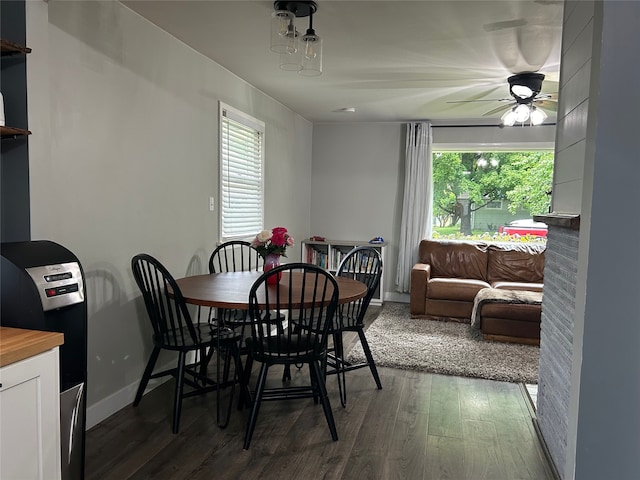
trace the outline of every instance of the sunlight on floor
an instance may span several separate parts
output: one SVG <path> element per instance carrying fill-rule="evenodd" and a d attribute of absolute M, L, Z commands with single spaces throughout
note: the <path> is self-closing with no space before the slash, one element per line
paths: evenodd
<path fill-rule="evenodd" d="M 537 409 L 537 399 L 538 385 L 536 384 L 526 384 L 526 388 L 529 395 L 535 408 Z"/>

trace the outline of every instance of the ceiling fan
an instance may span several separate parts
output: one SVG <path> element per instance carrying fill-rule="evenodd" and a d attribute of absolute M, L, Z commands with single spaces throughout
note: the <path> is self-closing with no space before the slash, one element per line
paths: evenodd
<path fill-rule="evenodd" d="M 503 125 L 512 126 L 517 123 L 522 124 L 541 125 L 547 117 L 547 113 L 542 108 L 557 112 L 557 99 L 551 94 L 541 93 L 542 85 L 545 75 L 540 73 L 525 72 L 509 76 L 508 81 L 511 98 L 489 99 L 478 99 L 462 101 L 451 101 L 446 103 L 466 103 L 486 101 L 495 102 L 510 102 L 506 105 L 502 105 L 483 114 L 484 117 L 504 112 L 501 118 Z"/>

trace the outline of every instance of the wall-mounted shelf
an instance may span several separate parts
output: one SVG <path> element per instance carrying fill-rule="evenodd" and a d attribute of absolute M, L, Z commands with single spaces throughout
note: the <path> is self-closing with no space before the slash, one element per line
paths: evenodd
<path fill-rule="evenodd" d="M 21 55 L 30 53 L 32 49 L 5 39 L 0 39 L 0 55 L 3 57 L 13 55 Z M 13 138 L 30 135 L 31 133 L 29 130 L 7 126 L 0 126 L 0 138 L 4 139 Z"/>
<path fill-rule="evenodd" d="M 0 39 L 0 54 L 3 56 L 8 55 L 23 54 L 27 54 L 31 52 L 30 48 L 26 47 L 4 39 Z"/>
<path fill-rule="evenodd" d="M 24 0 L 14 1 L 0 1 L 0 58 L 1 82 L 0 87 L 4 103 L 4 126 L 0 127 L 0 167 L 2 171 L 0 178 L 0 203 L 3 207 L 0 216 L 0 239 L 4 242 L 29 240 L 31 236 L 29 173 L 29 141 L 31 137 L 29 128 L 27 88 L 27 65 L 32 49 L 25 46 L 27 42 L 26 27 L 26 7 L 28 2 Z M 5 477 L 3 468 L 0 477 Z"/>
<path fill-rule="evenodd" d="M 0 137 L 4 139 L 5 138 L 14 138 L 19 136 L 23 136 L 30 135 L 31 131 L 23 129 L 5 126 L 0 126 Z"/>

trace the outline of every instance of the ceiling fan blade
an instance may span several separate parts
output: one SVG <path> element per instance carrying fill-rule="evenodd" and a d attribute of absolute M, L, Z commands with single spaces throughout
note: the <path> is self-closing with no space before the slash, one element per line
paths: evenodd
<path fill-rule="evenodd" d="M 505 105 L 498 107 L 487 112 L 482 115 L 485 116 L 490 116 L 494 115 L 498 113 L 501 113 L 508 110 L 513 107 L 514 103 L 513 104 Z"/>
<path fill-rule="evenodd" d="M 557 102 L 558 101 L 552 100 L 545 100 L 543 101 L 535 101 L 536 106 L 550 111 L 557 112 L 558 107 Z"/>
<path fill-rule="evenodd" d="M 485 32 L 492 32 L 505 29 L 518 27 L 522 26 L 527 25 L 527 21 L 523 17 L 518 19 L 510 20 L 506 21 L 502 21 L 486 24 L 482 27 Z"/>
<path fill-rule="evenodd" d="M 512 99 L 508 98 L 503 98 L 499 99 L 478 99 L 470 100 L 450 101 L 445 102 L 447 103 L 463 103 L 484 102 L 499 102 L 512 101 Z"/>
<path fill-rule="evenodd" d="M 557 101 L 557 93 L 540 93 L 535 96 L 534 101 Z"/>

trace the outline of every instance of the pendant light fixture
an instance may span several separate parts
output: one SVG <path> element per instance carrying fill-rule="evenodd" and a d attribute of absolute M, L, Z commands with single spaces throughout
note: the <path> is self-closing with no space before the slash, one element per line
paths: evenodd
<path fill-rule="evenodd" d="M 322 72 L 322 40 L 315 32 L 313 28 L 313 12 L 311 12 L 309 16 L 309 27 L 301 40 L 301 64 L 302 68 L 299 71 L 300 74 L 306 76 L 319 76 Z"/>
<path fill-rule="evenodd" d="M 313 28 L 313 15 L 317 10 L 317 4 L 313 1 L 275 1 L 272 15 L 271 36 L 270 50 L 279 54 L 279 65 L 281 69 L 295 71 L 304 76 L 317 76 L 322 74 L 322 40 L 315 32 Z M 309 25 L 304 36 L 296 29 L 295 19 L 309 17 Z"/>

